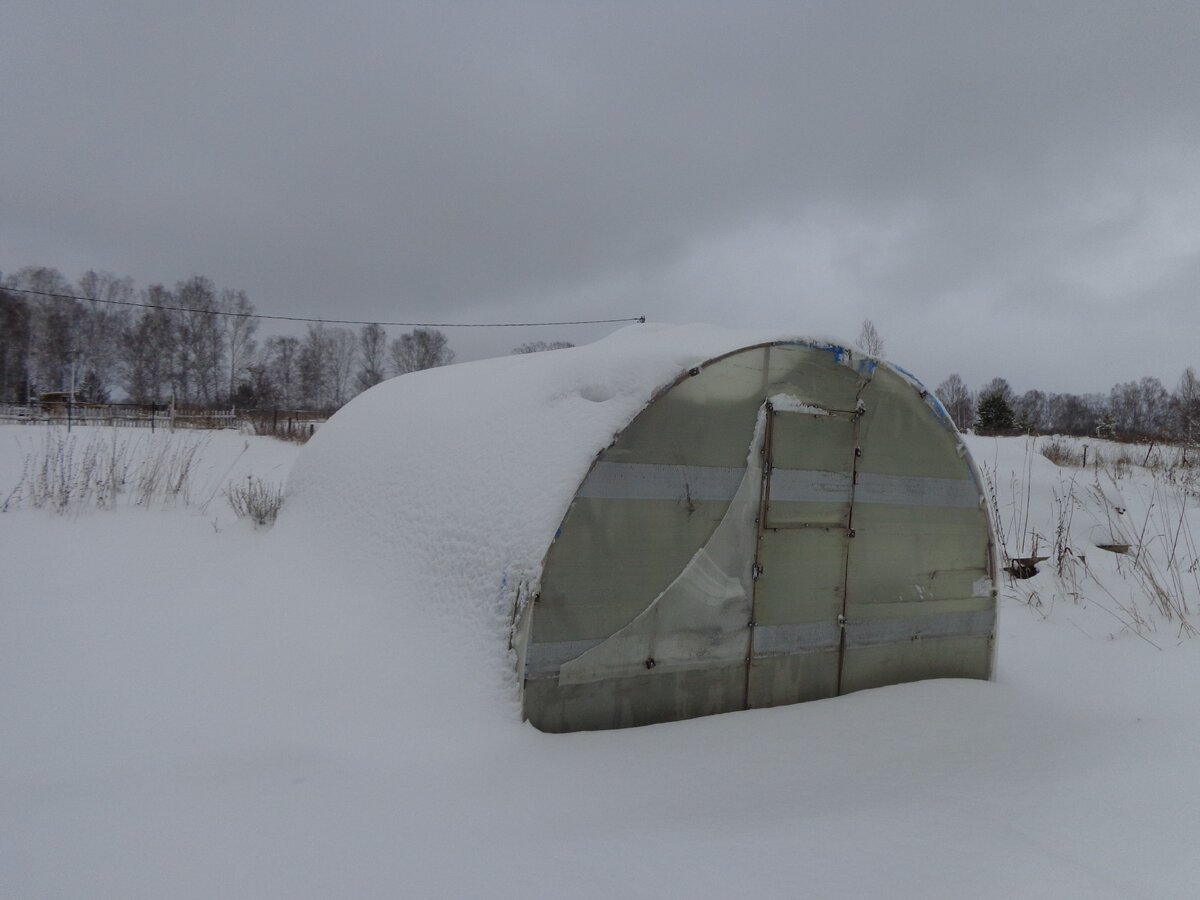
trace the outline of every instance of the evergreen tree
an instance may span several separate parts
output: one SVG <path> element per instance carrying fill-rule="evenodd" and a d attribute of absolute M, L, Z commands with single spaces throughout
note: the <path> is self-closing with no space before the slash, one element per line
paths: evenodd
<path fill-rule="evenodd" d="M 977 430 L 983 434 L 995 434 L 1009 432 L 1015 429 L 1014 413 L 1011 405 L 1001 391 L 992 391 L 981 396 L 978 406 Z"/>

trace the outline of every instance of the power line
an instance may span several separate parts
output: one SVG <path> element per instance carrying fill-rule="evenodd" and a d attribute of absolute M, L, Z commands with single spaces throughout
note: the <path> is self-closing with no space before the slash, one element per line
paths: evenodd
<path fill-rule="evenodd" d="M 645 323 L 645 316 L 590 320 L 531 322 L 483 323 L 441 323 L 385 322 L 262 314 L 154 304 L 131 301 L 85 297 L 25 289 L 11 288 L 0 288 L 4 291 L 41 296 L 57 299 L 109 304 L 122 306 L 253 319 L 344 325 L 378 325 L 382 327 L 447 328 L 494 328 L 569 326 L 598 324 Z"/>

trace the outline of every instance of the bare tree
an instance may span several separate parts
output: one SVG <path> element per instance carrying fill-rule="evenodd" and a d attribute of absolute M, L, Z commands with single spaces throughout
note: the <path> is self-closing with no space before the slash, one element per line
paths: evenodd
<path fill-rule="evenodd" d="M 1144 377 L 1138 382 L 1131 381 L 1114 385 L 1109 396 L 1109 409 L 1114 427 L 1118 433 L 1133 437 L 1157 437 L 1165 431 L 1169 418 L 1170 396 L 1158 378 Z"/>
<path fill-rule="evenodd" d="M 958 374 L 954 372 L 936 388 L 935 393 L 958 428 L 964 430 L 972 426 L 975 419 L 975 405 L 974 398 L 964 382 Z"/>
<path fill-rule="evenodd" d="M 123 337 L 129 328 L 131 315 L 129 309 L 114 304 L 131 302 L 134 295 L 132 278 L 119 277 L 111 273 L 88 270 L 78 281 L 79 292 L 82 296 L 106 302 L 91 304 L 83 310 L 76 327 L 76 345 L 79 371 L 85 373 L 80 377 L 89 379 L 89 396 L 93 399 L 107 394 L 117 383 L 122 360 Z"/>
<path fill-rule="evenodd" d="M 135 403 L 160 403 L 170 398 L 176 381 L 174 367 L 179 355 L 178 346 L 179 333 L 176 326 L 175 313 L 162 307 L 174 306 L 175 297 L 163 285 L 152 285 L 141 293 L 141 300 L 148 305 L 124 331 L 122 368 L 125 391 Z"/>
<path fill-rule="evenodd" d="M 1034 389 L 1026 392 L 1014 401 L 1014 411 L 1016 426 L 1023 431 L 1035 433 L 1043 433 L 1046 429 L 1048 422 L 1048 398 L 1042 391 Z"/>
<path fill-rule="evenodd" d="M 329 379 L 329 346 L 325 326 L 319 323 L 308 325 L 304 338 L 301 344 L 298 360 L 299 394 L 301 404 L 307 408 L 316 409 L 323 409 L 328 407 L 330 390 Z"/>
<path fill-rule="evenodd" d="M 278 407 L 293 408 L 299 404 L 300 380 L 299 364 L 301 353 L 300 341 L 296 337 L 288 336 L 271 336 L 265 343 L 260 365 L 262 370 L 260 392 L 261 402 Z"/>
<path fill-rule="evenodd" d="M 231 402 L 237 390 L 239 381 L 253 361 L 256 348 L 254 337 L 259 323 L 253 316 L 256 310 L 244 291 L 225 289 L 221 294 L 219 307 L 224 312 L 234 314 L 225 317 L 224 335 L 228 369 L 227 396 Z"/>
<path fill-rule="evenodd" d="M 177 393 L 180 399 L 211 406 L 217 403 L 222 392 L 225 354 L 225 317 L 216 314 L 219 310 L 216 288 L 212 281 L 203 276 L 196 275 L 177 284 L 175 293 L 178 304 L 188 310 L 180 314 L 179 363 Z"/>
<path fill-rule="evenodd" d="M 1180 438 L 1189 445 L 1193 445 L 1200 440 L 1200 381 L 1194 368 L 1188 367 L 1180 378 L 1173 399 L 1173 406 L 1176 422 L 1176 430 Z"/>
<path fill-rule="evenodd" d="M 1107 411 L 1107 406 L 1104 396 L 1096 394 L 1079 395 L 1071 394 L 1051 394 L 1047 399 L 1045 432 L 1051 433 L 1082 436 L 1094 434 L 1097 426 Z"/>
<path fill-rule="evenodd" d="M 24 403 L 27 399 L 29 354 L 31 339 L 31 316 L 30 307 L 24 297 L 0 289 L 0 402 Z"/>
<path fill-rule="evenodd" d="M 447 365 L 453 362 L 455 354 L 449 348 L 446 336 L 441 331 L 434 329 L 418 328 L 413 331 L 402 335 L 391 342 L 389 349 L 393 371 L 397 375 Z"/>
<path fill-rule="evenodd" d="M 29 303 L 32 312 L 28 337 L 26 383 L 26 392 L 31 394 L 41 391 L 71 389 L 72 356 L 76 351 L 73 329 L 79 315 L 78 302 L 62 298 L 75 293 L 73 285 L 55 268 L 28 265 L 6 279 L 6 286 L 22 290 L 42 292 L 42 295 L 33 295 Z M 62 295 L 57 297 L 44 296 L 46 294 Z"/>
<path fill-rule="evenodd" d="M 1194 368 L 1188 367 L 1181 376 L 1171 400 L 1171 409 L 1175 434 L 1183 444 L 1183 465 L 1195 463 L 1194 453 L 1190 462 L 1188 454 L 1200 441 L 1200 381 Z"/>
<path fill-rule="evenodd" d="M 863 320 L 858 339 L 858 345 L 870 356 L 880 359 L 884 358 L 884 341 L 873 322 L 869 318 Z"/>
<path fill-rule="evenodd" d="M 361 367 L 356 377 L 356 384 L 359 391 L 363 391 L 384 380 L 385 374 L 387 339 L 385 329 L 376 323 L 362 326 L 358 338 Z"/>
<path fill-rule="evenodd" d="M 339 327 L 328 330 L 326 335 L 327 347 L 329 398 L 329 405 L 336 408 L 347 402 L 357 391 L 352 390 L 358 353 L 357 338 L 351 330 Z"/>

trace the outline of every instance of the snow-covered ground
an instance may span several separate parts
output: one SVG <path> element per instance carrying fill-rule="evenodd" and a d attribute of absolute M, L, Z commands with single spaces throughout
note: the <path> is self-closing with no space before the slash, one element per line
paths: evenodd
<path fill-rule="evenodd" d="M 256 530 L 234 517 L 222 491 L 250 475 L 281 482 L 297 453 L 294 445 L 224 432 L 203 439 L 189 499 L 56 513 L 13 503 L 0 522 L 0 896 L 18 898 L 527 897 L 1194 897 L 1200 889 L 1200 703 L 1200 638 L 1190 638 L 1150 600 L 1132 558 L 1094 548 L 1116 524 L 1155 553 L 1148 568 L 1198 608 L 1188 536 L 1200 519 L 1169 504 L 1182 493 L 1136 465 L 1112 480 L 1105 469 L 1059 469 L 1018 439 L 968 439 L 979 464 L 993 474 L 1011 553 L 1033 556 L 1031 530 L 1053 549 L 1061 497 L 1071 497 L 1063 575 L 1051 559 L 1036 578 L 1005 586 L 1001 599 L 997 677 L 993 683 L 947 680 L 890 687 L 826 701 L 615 732 L 547 736 L 522 723 L 489 624 L 430 614 L 394 562 L 289 520 L 287 504 L 275 529 Z M 0 425 L 0 503 L 20 478 L 25 455 L 45 441 L 43 428 Z M 154 452 L 144 436 L 129 458 Z"/>

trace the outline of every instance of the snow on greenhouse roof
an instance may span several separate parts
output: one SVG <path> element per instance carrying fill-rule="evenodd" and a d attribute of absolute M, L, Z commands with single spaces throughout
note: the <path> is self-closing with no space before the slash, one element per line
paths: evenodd
<path fill-rule="evenodd" d="M 404 589 L 395 594 L 436 618 L 448 618 L 461 638 L 461 623 L 471 621 L 470 639 L 502 647 L 513 585 L 536 576 L 544 555 L 578 487 L 597 454 L 663 389 L 692 367 L 743 347 L 774 341 L 794 341 L 834 347 L 833 342 L 702 326 L 645 325 L 629 326 L 596 343 L 573 348 L 478 361 L 412 373 L 383 382 L 354 399 L 317 432 L 303 450 L 290 476 L 285 511 L 276 530 L 305 533 L 315 549 L 362 561 L 364 570 L 379 571 Z"/>

